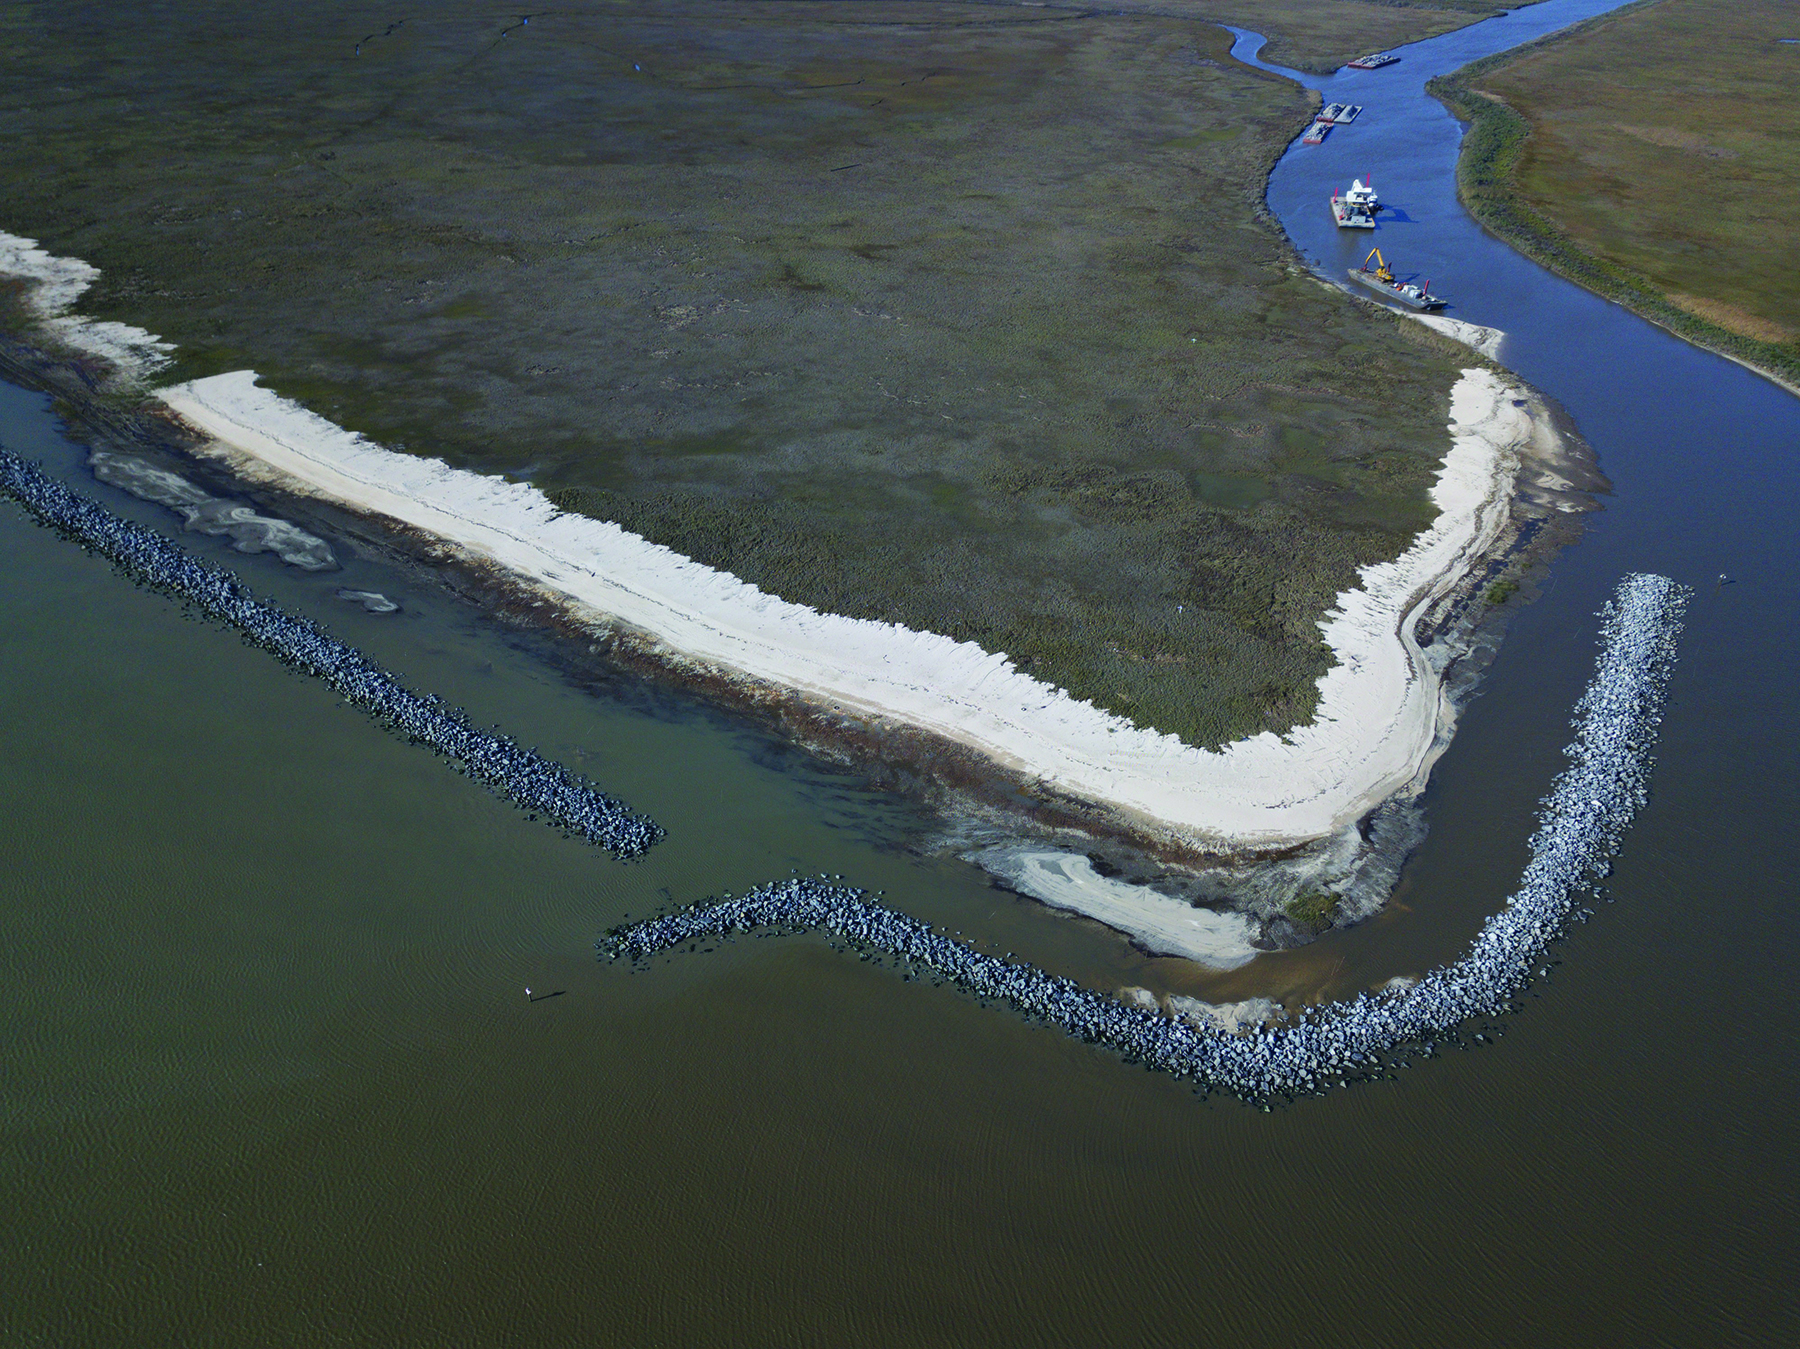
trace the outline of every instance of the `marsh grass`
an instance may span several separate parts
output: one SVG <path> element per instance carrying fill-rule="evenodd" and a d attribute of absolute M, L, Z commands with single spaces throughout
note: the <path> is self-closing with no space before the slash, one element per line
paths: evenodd
<path fill-rule="evenodd" d="M 0 224 L 104 269 L 84 311 L 142 325 L 179 344 L 182 377 L 252 366 L 277 390 L 385 444 L 536 482 L 564 509 L 601 516 L 796 602 L 972 639 L 1100 706 L 1206 745 L 1308 719 L 1328 656 L 1317 621 L 1363 565 L 1396 556 L 1431 516 L 1426 493 L 1445 448 L 1448 393 L 1462 360 L 1305 278 L 1260 211 L 1266 170 L 1309 110 L 1295 85 L 1229 62 L 1226 33 L 1179 16 L 919 4 L 664 4 L 558 8 L 502 39 L 490 6 L 450 0 L 352 56 L 364 26 L 319 6 L 196 4 L 162 12 L 42 6 L 8 29 L 23 134 L 0 142 L 8 189 Z M 1277 7 L 1335 29 L 1346 53 L 1367 46 L 1341 5 Z M 1391 10 L 1395 23 L 1439 23 L 1441 12 Z"/>
<path fill-rule="evenodd" d="M 1427 86 L 1470 126 L 1459 163 L 1459 193 L 1481 222 L 1554 270 L 1694 341 L 1793 381 L 1800 380 L 1800 221 L 1794 208 L 1800 172 L 1800 49 L 1771 41 L 1795 10 L 1786 0 L 1660 0 L 1629 7 L 1526 48 L 1475 63 Z"/>
<path fill-rule="evenodd" d="M 1296 896 L 1285 905 L 1283 912 L 1300 927 L 1310 932 L 1319 933 L 1330 927 L 1339 905 L 1339 897 L 1323 891 L 1313 891 Z"/>
<path fill-rule="evenodd" d="M 1269 40 L 1262 53 L 1265 59 L 1291 69 L 1327 74 L 1360 55 L 1433 37 L 1522 5 L 1508 0 L 1111 0 L 1108 9 L 1146 11 L 1230 24 L 1264 34 Z"/>

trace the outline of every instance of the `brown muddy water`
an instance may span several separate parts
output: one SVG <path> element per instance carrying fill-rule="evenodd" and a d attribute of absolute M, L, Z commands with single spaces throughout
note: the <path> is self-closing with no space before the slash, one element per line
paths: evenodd
<path fill-rule="evenodd" d="M 237 638 L 192 620 L 0 502 L 0 1195 L 0 1339 L 9 1344 L 1668 1345 L 1795 1343 L 1796 830 L 1800 402 L 1531 268 L 1494 266 L 1494 306 L 1529 308 L 1512 361 L 1572 412 L 1618 491 L 1513 628 L 1427 795 L 1431 834 L 1376 920 L 1220 977 L 1141 957 L 1112 934 L 996 890 L 974 869 L 932 855 L 933 821 L 703 707 L 631 682 L 589 679 L 533 632 L 493 622 L 422 574 L 379 558 L 319 519 L 344 567 L 311 575 L 192 534 L 183 541 L 432 691 L 590 774 L 670 831 L 646 861 L 624 867 L 527 819 Z M 1696 584 L 1653 789 L 1595 921 L 1577 929 L 1498 1041 L 1270 1113 L 1211 1099 L 1040 1027 L 802 937 L 742 941 L 631 973 L 593 959 L 593 939 L 622 917 L 800 871 L 840 873 L 907 911 L 1102 987 L 1141 982 L 1211 995 L 1340 995 L 1453 957 L 1509 892 L 1593 653 L 1593 608 L 1634 567 Z M 0 439 L 140 521 L 170 528 L 173 516 L 94 482 L 41 396 L 0 385 Z M 334 597 L 339 588 L 385 593 L 401 610 L 376 615 Z"/>

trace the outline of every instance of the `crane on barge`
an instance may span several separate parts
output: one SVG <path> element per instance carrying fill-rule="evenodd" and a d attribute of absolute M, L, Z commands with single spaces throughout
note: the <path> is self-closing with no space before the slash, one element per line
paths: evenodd
<path fill-rule="evenodd" d="M 1447 302 L 1444 298 L 1431 294 L 1429 279 L 1422 284 L 1398 281 L 1378 247 L 1370 251 L 1360 268 L 1349 269 L 1350 278 L 1391 299 L 1396 300 L 1414 309 L 1429 311 L 1445 308 Z M 1377 268 L 1372 272 L 1367 265 L 1371 259 L 1377 263 Z"/>

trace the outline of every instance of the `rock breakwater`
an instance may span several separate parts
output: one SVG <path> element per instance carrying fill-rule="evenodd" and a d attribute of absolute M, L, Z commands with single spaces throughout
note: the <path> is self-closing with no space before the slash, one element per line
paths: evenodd
<path fill-rule="evenodd" d="M 235 575 L 197 559 L 160 534 L 123 519 L 52 478 L 26 460 L 0 448 L 0 494 L 20 502 L 35 518 L 105 557 L 138 582 L 179 595 L 205 615 L 236 627 L 247 639 L 293 667 L 315 677 L 396 732 L 435 749 L 496 794 L 625 860 L 640 856 L 663 837 L 663 829 L 554 762 L 504 736 L 475 729 L 462 711 L 409 689 L 356 649 L 331 637 L 313 623 L 259 599 Z"/>
<path fill-rule="evenodd" d="M 862 890 L 823 878 L 789 880 L 613 929 L 599 943 L 603 955 L 642 958 L 695 940 L 757 929 L 823 930 L 927 968 L 978 997 L 1002 1000 L 1020 1012 L 1157 1069 L 1254 1101 L 1319 1092 L 1349 1078 L 1381 1073 L 1383 1055 L 1410 1045 L 1430 1052 L 1436 1041 L 1474 1019 L 1498 1016 L 1530 981 L 1548 947 L 1581 912 L 1578 899 L 1609 871 L 1626 828 L 1647 798 L 1652 753 L 1689 590 L 1662 576 L 1635 573 L 1625 578 L 1602 611 L 1601 648 L 1592 680 L 1574 710 L 1568 765 L 1543 798 L 1522 881 L 1500 912 L 1487 920 L 1465 955 L 1406 986 L 1305 1009 L 1288 1025 L 1241 1034 L 1201 1027 L 1098 993 L 1031 965 L 987 955 L 875 900 Z"/>

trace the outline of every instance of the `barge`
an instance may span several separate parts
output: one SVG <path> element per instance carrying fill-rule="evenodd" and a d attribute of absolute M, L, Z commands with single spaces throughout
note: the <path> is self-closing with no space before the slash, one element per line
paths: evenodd
<path fill-rule="evenodd" d="M 1349 189 L 1330 198 L 1331 209 L 1338 228 L 1374 229 L 1377 215 L 1380 203 L 1371 183 L 1365 184 L 1361 178 L 1354 180 Z"/>
<path fill-rule="evenodd" d="M 1312 123 L 1301 139 L 1300 143 L 1306 145 L 1317 145 L 1323 142 L 1333 125 L 1331 122 L 1319 120 Z"/>
<path fill-rule="evenodd" d="M 1342 125 L 1352 122 L 1362 110 L 1362 105 L 1352 105 L 1341 103 L 1332 103 L 1323 108 L 1317 116 L 1317 120 Z"/>
<path fill-rule="evenodd" d="M 1428 280 L 1422 284 L 1397 281 L 1378 248 L 1371 251 L 1360 268 L 1349 269 L 1349 278 L 1368 287 L 1385 298 L 1397 301 L 1411 308 L 1423 311 L 1434 311 L 1445 307 L 1448 300 L 1430 293 Z M 1370 259 L 1376 260 L 1377 269 L 1372 271 L 1367 268 Z"/>
<path fill-rule="evenodd" d="M 1385 52 L 1379 52 L 1367 55 L 1347 63 L 1348 68 L 1370 70 L 1377 69 L 1390 64 L 1398 62 L 1401 58 Z"/>

